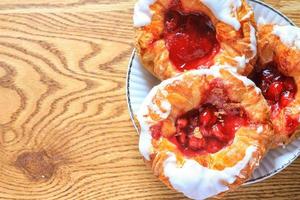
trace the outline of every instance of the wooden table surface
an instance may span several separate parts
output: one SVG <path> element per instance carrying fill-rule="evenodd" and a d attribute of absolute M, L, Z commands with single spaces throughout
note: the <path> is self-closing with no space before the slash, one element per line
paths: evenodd
<path fill-rule="evenodd" d="M 125 83 L 127 66 L 133 46 L 132 15 L 134 0 L 7 0 L 0 0 L 0 7 L 0 136 L 0 199 L 45 199 L 49 200 L 60 199 L 82 199 L 86 200 L 105 199 L 185 199 L 182 195 L 168 189 L 153 176 L 151 172 L 144 164 L 138 150 L 138 137 L 129 118 L 125 94 Z M 227 196 L 226 199 L 300 199 L 300 158 L 280 174 L 255 185 L 243 187 Z M 266 0 L 300 25 L 300 0 Z"/>

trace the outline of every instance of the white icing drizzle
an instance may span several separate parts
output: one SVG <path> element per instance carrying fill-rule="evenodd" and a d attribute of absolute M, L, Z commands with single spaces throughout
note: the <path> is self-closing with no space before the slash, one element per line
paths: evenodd
<path fill-rule="evenodd" d="M 253 13 L 253 11 L 251 10 L 240 20 L 242 21 L 247 19 L 250 18 L 250 17 Z"/>
<path fill-rule="evenodd" d="M 150 156 L 153 152 L 152 140 L 152 136 L 150 134 L 149 125 L 147 126 L 143 126 L 144 129 L 141 128 L 141 131 L 139 139 L 139 150 L 142 155 L 146 160 L 150 160 Z M 147 129 L 145 128 L 148 127 Z"/>
<path fill-rule="evenodd" d="M 151 125 L 155 124 L 156 122 L 152 120 L 149 116 L 149 108 L 157 114 L 163 119 L 166 119 L 169 115 L 171 111 L 171 104 L 166 100 L 162 100 L 161 102 L 161 106 L 163 110 L 163 111 L 155 104 L 152 103 L 153 98 L 158 91 L 160 87 L 156 85 L 150 92 L 142 104 L 140 109 L 138 113 L 137 114 L 137 118 L 140 124 L 141 129 L 140 134 L 139 145 L 139 149 L 141 153 L 145 158 L 145 159 L 150 160 L 150 155 L 153 151 L 152 146 L 152 137 L 150 133 L 150 129 Z M 163 92 L 164 96 L 168 94 L 165 92 Z"/>
<path fill-rule="evenodd" d="M 300 28 L 293 26 L 283 26 L 275 25 L 273 28 L 273 34 L 279 37 L 282 42 L 286 45 L 290 47 L 291 47 L 295 48 L 300 49 Z"/>
<path fill-rule="evenodd" d="M 244 158 L 240 161 L 233 167 L 226 168 L 222 171 L 210 169 L 202 166 L 196 160 L 186 159 L 182 167 L 178 166 L 176 161 L 176 157 L 174 153 L 169 153 L 169 157 L 165 160 L 164 165 L 164 173 L 166 177 L 168 177 L 171 184 L 175 189 L 183 193 L 190 198 L 199 200 L 208 198 L 216 195 L 229 189 L 225 184 L 224 186 L 224 181 L 230 184 L 234 183 L 234 182 L 239 175 L 242 169 L 244 169 L 251 160 L 253 154 L 258 148 L 251 146 L 247 148 Z"/>
<path fill-rule="evenodd" d="M 254 82 L 246 77 L 247 76 L 242 76 L 238 74 L 231 70 L 231 72 L 230 70 L 231 74 L 241 81 L 243 82 L 243 83 L 246 87 L 251 86 L 253 86 L 256 92 L 256 93 L 260 94 L 261 92 L 261 90 L 257 87 L 256 86 Z"/>
<path fill-rule="evenodd" d="M 239 30 L 241 26 L 237 16 L 237 11 L 242 5 L 242 4 L 241 0 L 202 0 L 201 2 L 207 6 L 219 20 L 234 27 L 236 29 L 234 30 Z"/>
<path fill-rule="evenodd" d="M 247 66 L 246 65 L 249 61 L 250 60 L 246 58 L 244 54 L 243 56 L 238 56 L 232 59 L 234 59 L 237 63 L 238 61 L 238 66 L 237 67 L 241 69 L 243 69 Z"/>
<path fill-rule="evenodd" d="M 135 5 L 134 9 L 134 13 L 133 18 L 135 28 L 136 27 L 141 27 L 147 25 L 151 23 L 151 19 L 153 14 L 150 8 L 150 4 L 151 5 L 156 1 L 154 0 L 138 0 L 138 1 Z"/>
<path fill-rule="evenodd" d="M 258 125 L 256 132 L 259 134 L 263 133 L 264 129 L 262 125 L 260 125 L 259 127 Z"/>
<path fill-rule="evenodd" d="M 197 75 L 195 76 L 207 75 L 209 76 L 210 75 L 217 78 L 220 77 L 221 77 L 220 70 L 221 69 L 223 68 L 224 69 L 227 67 L 225 66 L 213 66 L 209 69 L 207 69 L 193 70 L 189 71 L 185 74 Z"/>
<path fill-rule="evenodd" d="M 251 25 L 250 26 L 250 48 L 252 52 L 252 56 L 250 58 L 246 58 L 246 56 L 245 55 L 241 56 L 238 56 L 233 59 L 237 62 L 238 62 L 238 66 L 237 67 L 241 69 L 244 69 L 251 59 L 252 59 L 256 56 L 257 52 L 257 47 L 256 32 L 255 28 Z"/>
<path fill-rule="evenodd" d="M 253 57 L 251 59 L 256 56 L 257 52 L 257 45 L 256 32 L 255 28 L 251 25 L 250 26 L 250 45 L 251 45 L 250 47 L 253 53 Z"/>
<path fill-rule="evenodd" d="M 162 100 L 161 102 L 161 106 L 160 107 L 156 104 L 150 103 L 152 104 L 148 106 L 152 109 L 152 111 L 160 116 L 160 118 L 165 119 L 169 116 L 171 108 L 171 104 L 167 101 L 166 100 Z M 162 108 L 163 110 L 163 111 L 161 110 Z M 166 112 L 163 112 L 164 111 Z"/>

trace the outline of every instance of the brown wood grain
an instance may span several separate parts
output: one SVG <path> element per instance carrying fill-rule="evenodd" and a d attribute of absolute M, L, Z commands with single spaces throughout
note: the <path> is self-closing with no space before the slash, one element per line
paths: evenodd
<path fill-rule="evenodd" d="M 169 190 L 153 176 L 151 172 L 144 164 L 138 150 L 138 137 L 129 118 L 125 95 L 125 81 L 128 61 L 133 47 L 133 33 L 131 17 L 134 0 L 22 0 L 0 0 L 0 7 L 0 136 L 0 199 L 50 199 L 80 199 L 84 200 L 105 199 L 184 199 L 182 195 Z M 300 199 L 300 159 L 277 175 L 260 183 L 243 187 L 237 191 L 227 195 L 225 199 Z M 295 0 L 266 0 L 300 25 L 300 0 Z"/>

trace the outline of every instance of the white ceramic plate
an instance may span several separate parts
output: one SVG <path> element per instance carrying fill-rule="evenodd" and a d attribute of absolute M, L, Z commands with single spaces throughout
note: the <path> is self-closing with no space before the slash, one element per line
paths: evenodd
<path fill-rule="evenodd" d="M 137 112 L 141 104 L 153 86 L 159 84 L 159 80 L 152 76 L 149 72 L 145 70 L 139 61 L 134 50 L 133 52 L 128 69 L 127 82 L 127 100 L 131 118 L 134 125 L 136 127 L 133 117 Z M 250 184 L 261 181 L 276 174 L 285 168 L 295 160 L 300 154 L 300 138 L 284 148 L 278 148 L 269 152 L 265 157 L 258 168 L 255 171 L 252 177 L 246 184 Z M 265 22 L 274 24 L 285 25 L 289 24 L 294 25 L 288 18 L 281 13 L 275 9 L 266 4 L 259 1 L 253 0 L 249 0 L 250 3 L 254 10 L 255 16 L 258 21 L 263 18 Z"/>

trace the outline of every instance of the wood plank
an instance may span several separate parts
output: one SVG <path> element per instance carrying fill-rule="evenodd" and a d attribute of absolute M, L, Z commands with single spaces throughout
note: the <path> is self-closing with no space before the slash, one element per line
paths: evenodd
<path fill-rule="evenodd" d="M 0 108 L 3 113 L 0 117 L 0 199 L 45 199 L 49 200 L 60 199 L 112 199 L 116 200 L 131 199 L 185 199 L 182 195 L 168 189 L 154 177 L 152 173 L 144 164 L 138 150 L 138 137 L 129 119 L 125 96 L 125 81 L 128 61 L 133 47 L 132 11 L 134 0 L 28 0 L 24 1 L 10 0 L 0 0 L 0 93 Z M 227 196 L 226 199 L 300 199 L 300 159 L 274 177 L 254 185 L 243 187 Z M 273 5 L 289 16 L 299 25 L 300 0 L 267 0 Z"/>

